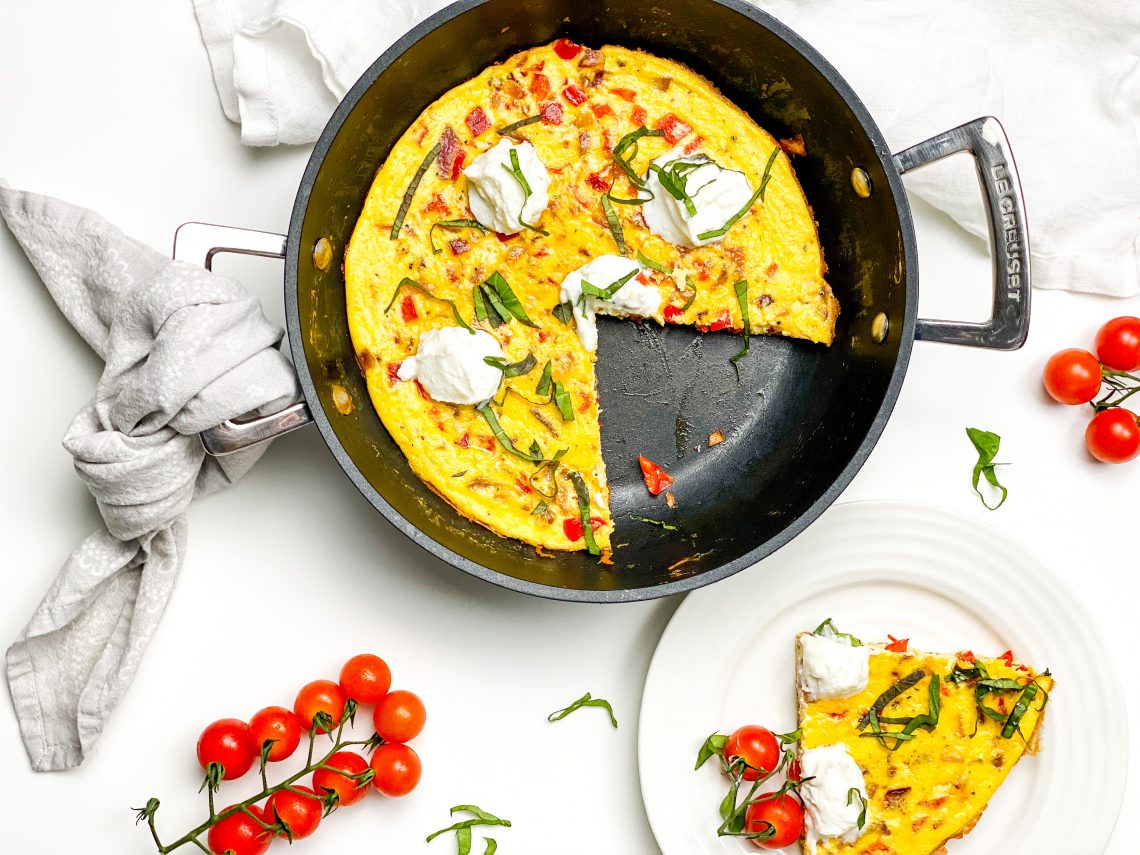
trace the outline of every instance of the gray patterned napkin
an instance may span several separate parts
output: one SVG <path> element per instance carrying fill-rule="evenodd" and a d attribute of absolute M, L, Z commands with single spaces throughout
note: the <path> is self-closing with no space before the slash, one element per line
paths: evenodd
<path fill-rule="evenodd" d="M 92 401 L 77 414 L 62 440 L 80 476 L 95 497 L 107 528 L 92 534 L 72 553 L 21 635 L 6 652 L 9 688 L 29 758 L 36 771 L 65 769 L 80 764 L 130 683 L 172 591 L 186 548 L 185 510 L 192 499 L 231 484 L 248 471 L 264 451 L 265 445 L 221 459 L 207 457 L 196 434 L 231 417 L 279 408 L 300 396 L 294 372 L 278 348 L 283 333 L 264 318 L 259 303 L 234 281 L 186 263 L 175 262 L 127 236 L 93 212 L 50 198 L 15 190 L 0 182 L 0 212 L 66 317 L 106 363 Z"/>

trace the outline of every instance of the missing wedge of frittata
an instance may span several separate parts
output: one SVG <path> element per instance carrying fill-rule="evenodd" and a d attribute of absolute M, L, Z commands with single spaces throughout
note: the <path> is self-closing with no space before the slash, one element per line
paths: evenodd
<path fill-rule="evenodd" d="M 737 361 L 747 357 L 751 335 L 781 335 L 824 348 L 833 342 L 840 307 L 824 277 L 826 268 L 812 212 L 782 145 L 702 77 L 676 62 L 620 46 L 590 48 L 562 39 L 509 57 L 442 95 L 413 122 L 380 165 L 344 257 L 348 326 L 373 405 L 416 475 L 464 516 L 500 534 L 549 550 L 586 550 L 606 561 L 614 526 L 600 438 L 600 399 L 594 368 L 598 339 L 596 315 L 632 318 L 742 336 Z M 788 150 L 805 157 L 799 143 Z"/>

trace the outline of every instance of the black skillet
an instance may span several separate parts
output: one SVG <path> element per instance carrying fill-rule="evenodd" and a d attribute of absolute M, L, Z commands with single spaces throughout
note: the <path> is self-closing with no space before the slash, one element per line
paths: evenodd
<path fill-rule="evenodd" d="M 287 237 L 191 223 L 181 229 L 175 256 L 202 261 L 221 251 L 284 256 L 288 334 L 305 399 L 282 413 L 245 423 L 229 423 L 203 437 L 211 453 L 225 453 L 314 421 L 344 472 L 389 521 L 434 555 L 480 578 L 530 594 L 575 601 L 614 602 L 665 596 L 720 580 L 764 558 L 804 530 L 847 486 L 878 440 L 900 390 L 914 338 L 1006 350 L 1019 347 L 1027 337 L 1030 298 L 1028 252 L 1023 203 L 1009 145 L 996 119 L 978 119 L 893 156 L 861 102 L 826 60 L 778 21 L 739 0 L 663 0 L 642 4 L 599 0 L 461 0 L 417 26 L 376 61 L 341 102 L 316 145 L 298 191 Z M 738 380 L 727 358 L 740 348 L 736 336 L 602 319 L 597 368 L 603 408 L 602 435 L 616 525 L 613 567 L 580 552 L 546 557 L 464 519 L 417 478 L 371 407 L 347 331 L 340 260 L 376 170 L 403 131 L 433 99 L 501 58 L 561 36 L 595 47 L 614 42 L 679 60 L 704 75 L 778 138 L 802 134 L 808 151 L 794 165 L 817 218 L 832 285 L 842 306 L 836 340 L 830 349 L 772 336 L 755 338 Z M 917 320 L 918 270 L 911 215 L 900 174 L 961 150 L 974 155 L 990 221 L 995 268 L 993 317 L 983 325 Z M 664 465 L 675 477 L 676 510 L 671 512 L 644 490 L 636 460 L 639 452 Z M 356 405 L 348 416 L 338 412 L 331 397 L 334 383 L 347 390 Z M 630 514 L 670 520 L 681 528 L 675 533 L 633 521 Z M 332 264 L 313 251 L 321 238 L 332 244 Z M 726 441 L 710 450 L 707 437 L 719 429 Z"/>

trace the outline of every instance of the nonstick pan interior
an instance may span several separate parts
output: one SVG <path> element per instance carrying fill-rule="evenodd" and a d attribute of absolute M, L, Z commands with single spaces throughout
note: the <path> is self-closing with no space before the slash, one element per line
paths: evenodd
<path fill-rule="evenodd" d="M 454 565 L 508 587 L 566 599 L 609 601 L 659 596 L 722 578 L 773 551 L 805 527 L 838 495 L 871 450 L 896 398 L 912 343 L 917 287 L 909 211 L 884 142 L 865 111 L 830 67 L 825 64 L 776 22 L 744 3 L 703 0 L 662 0 L 650 5 L 598 1 L 468 0 L 428 20 L 385 54 L 346 97 L 314 150 L 292 217 L 286 272 L 286 307 L 295 361 L 317 423 L 341 465 L 370 501 L 409 536 Z M 404 129 L 440 94 L 514 52 L 562 36 L 596 47 L 616 42 L 680 60 L 704 75 L 778 138 L 803 134 L 808 155 L 793 162 L 817 217 L 831 282 L 842 307 L 836 342 L 830 349 L 776 337 L 755 337 L 738 376 L 727 359 L 740 348 L 737 336 L 602 319 L 598 371 L 602 408 L 602 436 L 617 527 L 612 568 L 580 552 L 541 558 L 532 548 L 498 536 L 464 519 L 415 477 L 371 406 L 347 333 L 342 272 L 336 264 L 322 272 L 312 263 L 312 247 L 324 236 L 341 256 L 376 170 Z M 675 476 L 676 511 L 646 494 L 636 461 L 639 452 L 662 464 Z M 344 385 L 356 403 L 349 415 L 339 414 L 331 401 L 331 384 Z M 866 199 L 854 193 L 850 175 L 855 166 L 867 171 L 874 191 Z M 680 531 L 667 531 L 628 519 L 630 513 L 678 523 Z M 876 343 L 871 326 L 880 312 L 890 320 L 886 341 Z M 722 431 L 726 442 L 710 450 L 708 436 Z"/>

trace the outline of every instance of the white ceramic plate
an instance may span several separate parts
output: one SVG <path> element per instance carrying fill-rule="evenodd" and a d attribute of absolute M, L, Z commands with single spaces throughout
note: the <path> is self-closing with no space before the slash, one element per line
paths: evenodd
<path fill-rule="evenodd" d="M 795 729 L 793 637 L 830 616 L 841 629 L 867 640 L 910 637 L 913 648 L 936 651 L 970 649 L 995 656 L 1010 647 L 1022 660 L 1052 670 L 1057 680 L 1038 755 L 1023 758 L 995 795 L 977 827 L 966 838 L 948 843 L 951 855 L 978 855 L 1000 851 L 1055 853 L 1066 851 L 1057 832 L 1068 816 L 1080 824 L 1082 852 L 1100 852 L 1107 844 L 1123 798 L 1127 761 L 1127 724 L 1121 687 L 1094 621 L 1055 574 L 1037 556 L 996 530 L 964 516 L 930 506 L 889 502 L 860 502 L 834 506 L 800 537 L 763 562 L 724 581 L 689 594 L 671 620 L 656 649 L 644 688 L 639 729 L 639 769 L 644 805 L 663 855 L 759 852 L 745 840 L 717 837 L 718 805 L 728 787 L 713 762 L 696 772 L 692 766 L 706 735 L 754 722 L 781 732 Z"/>

